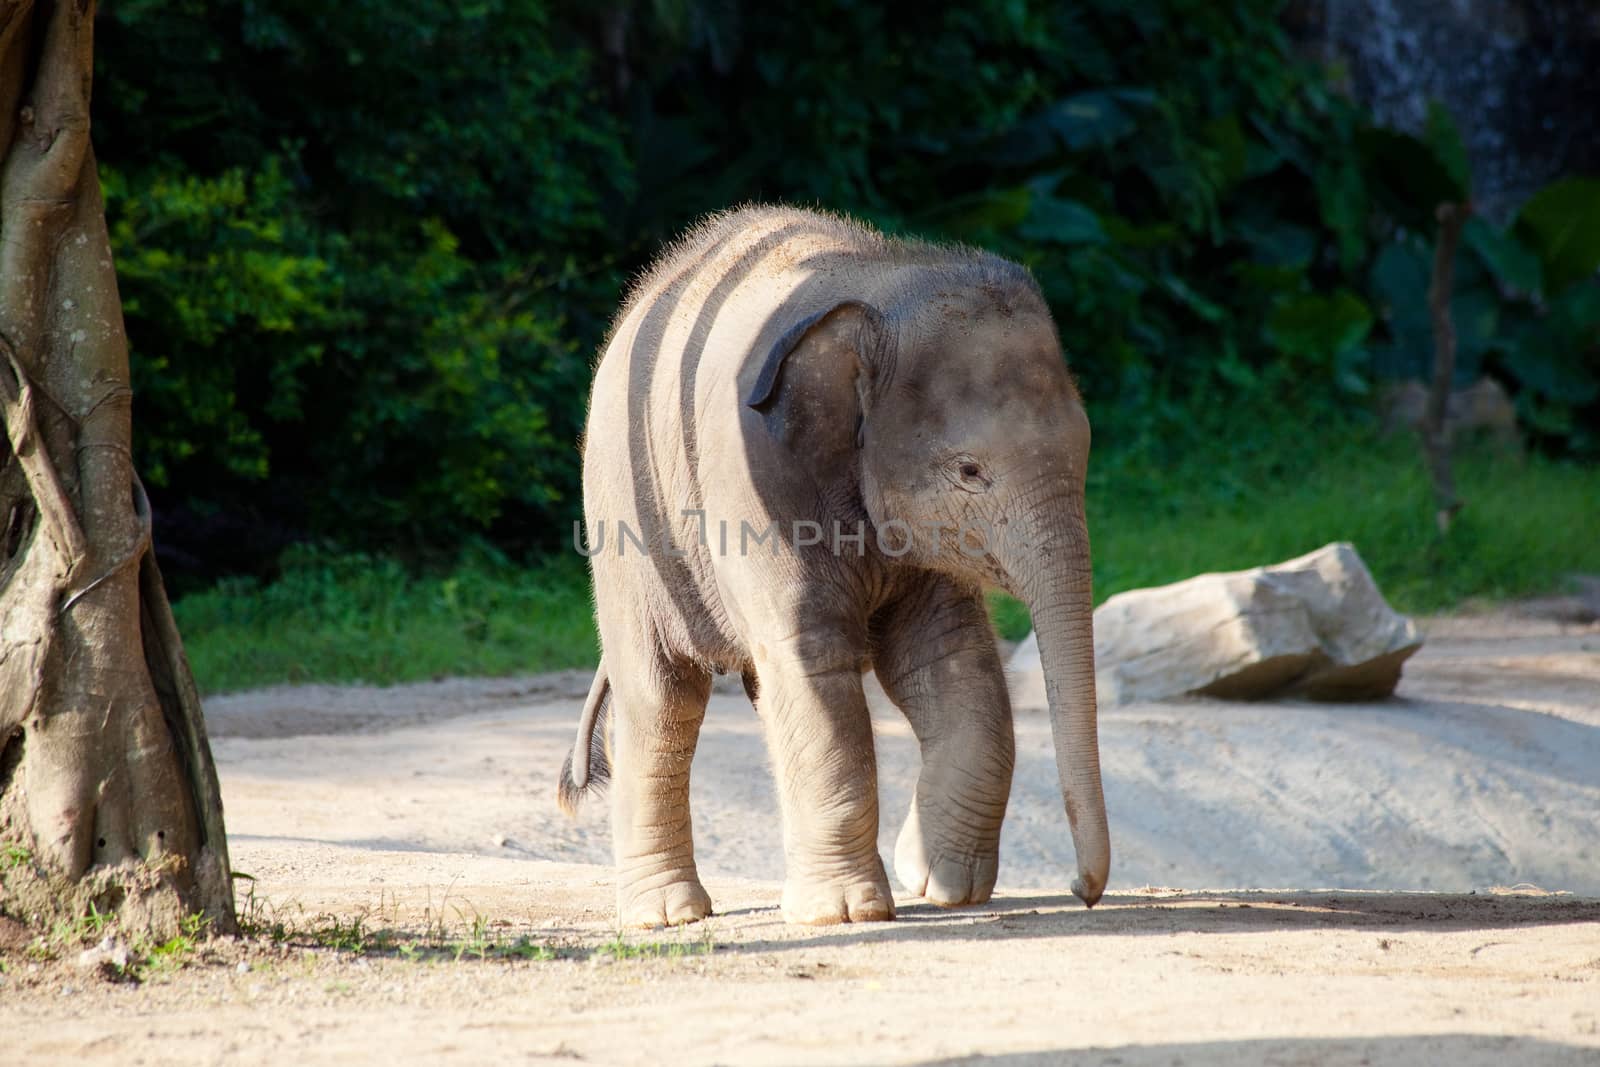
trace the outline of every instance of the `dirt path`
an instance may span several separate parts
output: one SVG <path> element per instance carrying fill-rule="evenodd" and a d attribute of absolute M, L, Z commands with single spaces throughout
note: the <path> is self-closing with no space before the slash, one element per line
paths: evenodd
<path fill-rule="evenodd" d="M 260 923 L 287 922 L 287 937 L 204 944 L 182 969 L 148 972 L 143 984 L 112 983 L 73 963 L 0 955 L 0 1064 L 583 1061 L 605 1063 L 960 1063 L 981 1055 L 1009 1064 L 1069 1062 L 1126 1064 L 1600 1063 L 1600 900 L 1600 837 L 1600 629 L 1496 617 L 1436 621 L 1395 702 L 1342 707 L 1177 703 L 1117 709 L 1102 718 L 1109 801 L 1117 851 L 1112 896 L 1090 913 L 1063 895 L 1070 859 L 1043 719 L 1018 721 L 1019 765 L 995 903 L 947 913 L 905 898 L 898 923 L 822 930 L 784 927 L 775 912 L 781 868 L 775 805 L 756 718 L 734 695 L 716 698 L 695 767 L 696 842 L 719 915 L 706 926 L 615 939 L 603 812 L 569 823 L 551 804 L 554 777 L 587 679 L 578 674 L 493 683 L 449 682 L 397 690 L 278 689 L 210 703 L 236 869 L 253 874 Z M 916 772 L 915 746 L 890 709 L 877 713 L 887 852 Z M 1176 893 L 1149 885 L 1274 885 L 1298 891 Z M 1526 882 L 1575 895 L 1489 889 Z"/>

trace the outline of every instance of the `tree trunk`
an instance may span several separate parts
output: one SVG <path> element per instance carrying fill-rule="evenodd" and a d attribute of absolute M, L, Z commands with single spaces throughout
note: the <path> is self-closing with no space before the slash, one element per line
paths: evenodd
<path fill-rule="evenodd" d="M 116 915 L 126 931 L 166 935 L 188 914 L 203 913 L 222 931 L 234 928 L 234 908 L 220 798 L 199 701 L 151 548 L 149 505 L 132 466 L 130 389 L 126 339 L 89 131 L 93 0 L 0 0 L 0 305 L 0 676 L 0 912 L 30 925 L 85 914 L 89 908 Z"/>

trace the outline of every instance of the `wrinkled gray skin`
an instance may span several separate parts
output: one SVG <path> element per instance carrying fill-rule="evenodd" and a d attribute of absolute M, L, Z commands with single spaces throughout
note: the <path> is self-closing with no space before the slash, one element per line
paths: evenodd
<path fill-rule="evenodd" d="M 1080 869 L 1072 890 L 1090 905 L 1101 897 L 1109 868 L 1109 844 L 1098 765 L 1089 544 L 1082 503 L 1091 432 L 1046 307 L 1023 268 L 983 253 L 892 240 L 844 219 L 788 208 L 747 208 L 706 220 L 664 256 L 627 301 L 595 375 L 584 448 L 584 507 L 603 657 L 561 785 L 564 806 L 610 774 L 619 917 L 627 925 L 677 924 L 710 915 L 711 903 L 696 874 L 689 805 L 689 771 L 714 672 L 740 672 L 765 725 L 781 800 L 786 871 L 781 907 L 791 923 L 889 920 L 895 907 L 879 851 L 875 753 L 861 676 L 870 667 L 910 722 L 924 762 L 894 860 L 904 888 L 942 905 L 980 904 L 991 896 L 1015 753 L 1009 699 L 980 590 L 998 585 L 1031 608 L 1043 655 L 1059 773 Z M 789 533 L 795 519 L 821 523 L 824 543 L 796 548 Z M 741 521 L 757 534 L 777 520 L 784 537 L 740 549 Z M 618 543 L 618 522 L 671 544 Z M 969 535 L 961 551 L 954 530 L 984 522 L 997 536 Z M 831 537 L 835 522 L 847 537 L 865 523 L 865 544 Z"/>

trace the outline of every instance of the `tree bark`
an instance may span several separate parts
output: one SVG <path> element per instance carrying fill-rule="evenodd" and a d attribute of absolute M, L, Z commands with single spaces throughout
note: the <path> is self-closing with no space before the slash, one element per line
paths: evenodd
<path fill-rule="evenodd" d="M 1435 500 L 1437 526 L 1441 535 L 1447 533 L 1454 518 L 1463 505 L 1456 492 L 1452 463 L 1452 430 L 1448 410 L 1455 369 L 1456 341 L 1451 308 L 1455 256 L 1465 224 L 1471 213 L 1470 204 L 1446 204 L 1439 205 L 1436 214 L 1439 224 L 1429 297 L 1435 347 L 1433 374 L 1423 425 L 1423 450 L 1430 474 Z"/>
<path fill-rule="evenodd" d="M 203 913 L 222 931 L 234 928 L 234 906 L 218 786 L 196 690 L 151 548 L 149 505 L 133 468 L 127 346 L 89 128 L 94 4 L 91 0 L 0 0 L 0 331 L 0 731 L 0 911 L 24 922 L 42 922 L 96 910 L 116 914 L 127 931 L 167 935 L 188 914 Z"/>

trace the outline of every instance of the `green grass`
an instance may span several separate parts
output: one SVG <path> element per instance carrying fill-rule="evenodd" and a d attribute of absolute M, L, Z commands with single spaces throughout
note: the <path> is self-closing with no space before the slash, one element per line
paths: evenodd
<path fill-rule="evenodd" d="M 394 959 L 415 963 L 587 960 L 609 961 L 677 959 L 712 955 L 718 948 L 712 923 L 703 923 L 668 940 L 633 940 L 619 930 L 610 941 L 588 945 L 570 938 L 548 939 L 515 932 L 515 922 L 490 917 L 474 909 L 450 905 L 451 884 L 436 907 L 430 902 L 420 927 L 401 928 L 390 924 L 396 915 L 382 903 L 376 910 L 348 917 L 325 914 L 310 916 L 295 902 L 279 906 L 257 895 L 252 876 L 236 875 L 250 884 L 238 907 L 240 930 L 244 937 L 278 947 L 329 951 L 356 956 Z M 166 946 L 143 946 L 141 966 L 153 971 Z"/>
<path fill-rule="evenodd" d="M 1369 427 L 1312 425 L 1287 431 L 1257 428 L 1242 441 L 1175 457 L 1167 450 L 1099 441 L 1091 466 L 1089 503 L 1097 601 L 1127 589 L 1176 581 L 1205 571 L 1238 569 L 1297 556 L 1332 541 L 1352 541 L 1396 608 L 1413 613 L 1444 609 L 1470 598 L 1499 599 L 1553 591 L 1568 572 L 1600 573 L 1600 467 L 1505 455 L 1481 444 L 1462 448 L 1455 473 L 1466 506 L 1446 538 L 1437 535 L 1427 477 L 1411 437 L 1376 442 Z M 482 551 L 468 554 L 449 572 L 412 574 L 391 559 L 300 554 L 270 586 L 233 582 L 180 601 L 176 611 L 202 689 L 217 692 L 278 682 L 323 681 L 394 683 L 452 675 L 497 675 L 590 665 L 595 653 L 591 604 L 582 560 L 570 555 L 529 570 Z M 1028 632 L 1028 615 L 1019 603 L 999 596 L 991 599 L 999 631 L 1014 640 Z"/>
<path fill-rule="evenodd" d="M 1527 456 L 1522 459 L 1470 441 L 1457 452 L 1454 477 L 1465 506 L 1445 538 L 1437 535 L 1430 483 L 1415 442 L 1408 435 L 1377 442 L 1357 427 L 1328 434 L 1309 426 L 1303 435 L 1229 457 L 1195 456 L 1159 464 L 1132 452 L 1092 458 L 1088 506 L 1097 603 L 1121 591 L 1173 582 L 1207 571 L 1236 570 L 1295 557 L 1334 541 L 1353 542 L 1391 604 L 1407 614 L 1444 610 L 1470 599 L 1496 600 L 1555 591 L 1570 573 L 1600 573 L 1600 467 Z M 1024 606 L 1002 595 L 990 598 L 998 630 L 1012 640 L 1025 636 L 1030 625 Z"/>
<path fill-rule="evenodd" d="M 697 936 L 671 941 L 630 941 L 620 930 L 612 940 L 598 947 L 594 953 L 618 960 L 676 958 L 710 955 L 716 951 L 715 935 L 711 926 L 702 924 Z"/>
<path fill-rule="evenodd" d="M 136 940 L 133 947 L 135 963 L 131 965 L 136 977 L 173 973 L 191 962 L 202 939 L 206 936 L 209 921 L 199 915 L 188 915 L 181 921 L 179 933 L 165 941 L 157 943 Z"/>
<path fill-rule="evenodd" d="M 174 608 L 196 678 L 204 691 L 214 693 L 284 682 L 362 682 L 392 684 L 450 676 L 515 674 L 593 665 L 595 641 L 586 570 L 577 556 L 526 569 L 480 551 L 467 554 L 450 570 L 413 573 L 392 559 L 299 552 L 287 562 L 281 577 L 268 585 L 237 579 L 182 599 Z"/>

